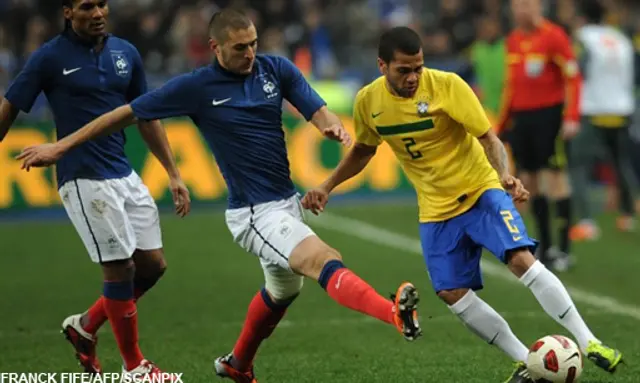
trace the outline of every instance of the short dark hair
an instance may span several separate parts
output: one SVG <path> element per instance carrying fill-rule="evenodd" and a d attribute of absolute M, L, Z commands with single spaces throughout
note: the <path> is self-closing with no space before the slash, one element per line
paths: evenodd
<path fill-rule="evenodd" d="M 62 6 L 65 7 L 73 8 L 73 6 L 74 0 L 62 0 Z M 64 23 L 64 29 L 67 30 L 71 28 L 71 21 L 65 18 Z"/>
<path fill-rule="evenodd" d="M 209 25 L 209 36 L 219 41 L 224 41 L 227 36 L 228 29 L 236 30 L 241 29 L 247 29 L 253 24 L 250 18 L 245 13 L 240 10 L 231 8 L 227 8 L 217 12 L 212 16 Z"/>
<path fill-rule="evenodd" d="M 579 9 L 579 13 L 585 17 L 587 21 L 591 23 L 600 24 L 605 18 L 607 10 L 603 4 L 598 0 L 581 0 L 577 2 Z"/>
<path fill-rule="evenodd" d="M 393 60 L 396 51 L 409 55 L 414 55 L 419 53 L 422 46 L 422 42 L 420 37 L 413 29 L 406 27 L 394 27 L 383 33 L 380 38 L 378 48 L 378 57 L 387 63 Z"/>

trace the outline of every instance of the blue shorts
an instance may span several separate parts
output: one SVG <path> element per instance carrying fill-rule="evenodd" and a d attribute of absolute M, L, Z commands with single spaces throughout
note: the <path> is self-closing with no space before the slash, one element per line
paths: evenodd
<path fill-rule="evenodd" d="M 512 249 L 529 248 L 533 254 L 539 242 L 528 236 L 524 223 L 509 194 L 501 189 L 490 189 L 483 193 L 474 206 L 464 214 L 442 222 L 420 223 L 420 234 L 423 253 L 432 284 L 436 291 L 466 288 L 477 290 L 482 289 L 483 285 L 480 264 L 483 247 L 488 250 L 504 263 L 508 261 L 507 256 Z"/>

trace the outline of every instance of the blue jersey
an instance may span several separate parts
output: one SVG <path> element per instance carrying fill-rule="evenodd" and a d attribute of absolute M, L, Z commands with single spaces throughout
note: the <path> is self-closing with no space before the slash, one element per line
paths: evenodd
<path fill-rule="evenodd" d="M 24 68 L 14 81 L 4 97 L 15 107 L 28 113 L 40 92 L 44 92 L 52 109 L 56 126 L 58 139 L 65 137 L 102 115 L 118 107 L 126 104 L 147 91 L 146 81 L 141 58 L 135 47 L 128 42 L 113 36 L 107 36 L 102 51 L 95 52 L 92 44 L 83 40 L 69 29 L 45 44 L 32 54 Z M 122 131 L 81 144 L 70 150 L 57 162 L 57 175 L 58 187 L 72 179 L 105 179 L 126 177 L 131 173 L 132 169 L 125 155 L 124 147 L 126 138 Z"/>
<path fill-rule="evenodd" d="M 286 58 L 266 55 L 257 55 L 252 74 L 243 76 L 231 73 L 216 63 L 172 79 L 161 88 L 141 96 L 131 104 L 135 115 L 140 119 L 149 120 L 180 116 L 189 116 L 197 126 L 213 152 L 229 191 L 229 208 L 236 208 L 288 198 L 296 192 L 291 178 L 282 123 L 282 103 L 285 98 L 308 120 L 325 104 L 321 97 L 314 91 L 296 67 Z"/>

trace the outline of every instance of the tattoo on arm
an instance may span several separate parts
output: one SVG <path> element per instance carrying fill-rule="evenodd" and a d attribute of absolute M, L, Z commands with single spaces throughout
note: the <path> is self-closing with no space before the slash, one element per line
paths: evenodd
<path fill-rule="evenodd" d="M 499 176 L 501 176 L 508 173 L 508 158 L 506 150 L 504 146 L 500 140 L 496 138 L 492 137 L 481 141 L 483 145 L 486 154 L 489 161 L 493 167 L 497 172 Z"/>

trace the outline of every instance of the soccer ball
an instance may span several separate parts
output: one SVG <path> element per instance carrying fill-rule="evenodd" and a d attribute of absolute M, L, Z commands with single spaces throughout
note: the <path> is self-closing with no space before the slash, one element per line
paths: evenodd
<path fill-rule="evenodd" d="M 529 351 L 527 362 L 527 369 L 533 380 L 539 383 L 570 383 L 577 382 L 583 370 L 583 357 L 581 351 L 574 341 L 566 337 L 558 335 L 550 335 L 542 338 L 535 342 Z"/>

